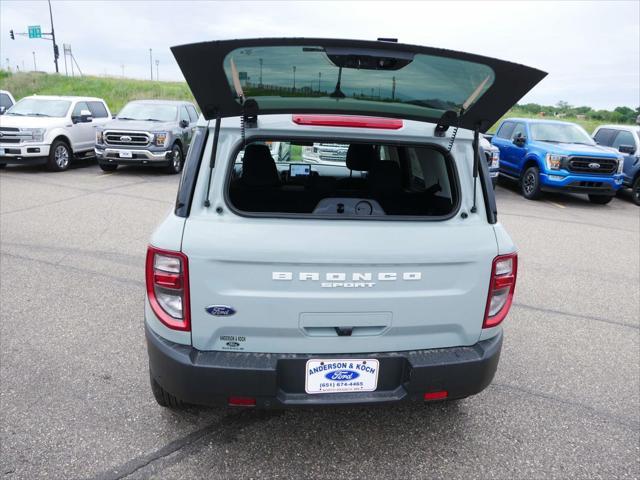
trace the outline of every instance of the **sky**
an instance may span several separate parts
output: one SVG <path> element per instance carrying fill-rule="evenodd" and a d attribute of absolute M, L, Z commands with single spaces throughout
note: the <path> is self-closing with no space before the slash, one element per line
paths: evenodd
<path fill-rule="evenodd" d="M 471 52 L 536 67 L 550 74 L 521 101 L 550 105 L 562 100 L 572 105 L 611 109 L 622 105 L 637 108 L 640 104 L 640 1 L 429 1 L 425 2 L 375 1 L 225 2 L 203 1 L 93 1 L 51 0 L 57 42 L 60 47 L 60 72 L 65 73 L 61 44 L 69 44 L 83 74 L 150 78 L 149 49 L 152 49 L 154 79 L 157 59 L 159 80 L 183 80 L 182 75 L 168 48 L 175 45 L 210 40 L 264 37 L 324 37 L 374 40 L 379 37 L 398 38 L 400 42 Z M 19 36 L 12 42 L 8 31 L 27 32 L 27 25 L 41 25 L 43 32 L 50 32 L 48 4 L 43 0 L 0 0 L 0 61 L 3 68 L 34 70 L 35 53 L 37 70 L 54 72 L 52 42 Z"/>

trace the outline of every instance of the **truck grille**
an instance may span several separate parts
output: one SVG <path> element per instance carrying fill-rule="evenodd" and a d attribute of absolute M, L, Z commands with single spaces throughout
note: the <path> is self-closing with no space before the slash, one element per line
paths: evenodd
<path fill-rule="evenodd" d="M 616 171 L 618 164 L 617 160 L 600 158 L 578 157 L 570 157 L 567 166 L 569 171 L 577 173 L 598 174 L 610 174 Z"/>
<path fill-rule="evenodd" d="M 105 143 L 109 145 L 120 146 L 146 146 L 151 142 L 152 136 L 151 134 L 144 132 L 111 131 L 105 131 L 104 135 Z"/>
<path fill-rule="evenodd" d="M 30 139 L 32 134 L 28 133 L 20 133 L 19 128 L 9 127 L 0 127 L 0 143 L 9 144 L 17 144 L 21 142 L 21 139 Z"/>

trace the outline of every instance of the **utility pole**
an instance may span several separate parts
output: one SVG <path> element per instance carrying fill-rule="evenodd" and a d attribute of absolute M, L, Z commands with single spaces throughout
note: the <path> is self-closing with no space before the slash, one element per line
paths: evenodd
<path fill-rule="evenodd" d="M 396 78 L 394 75 L 392 78 L 392 100 L 395 100 L 396 82 Z"/>
<path fill-rule="evenodd" d="M 321 72 L 318 72 L 318 92 L 322 91 L 321 90 Z"/>
<path fill-rule="evenodd" d="M 153 79 L 153 67 L 152 54 L 152 50 L 153 49 L 149 48 L 150 70 L 150 75 L 152 81 Z"/>
<path fill-rule="evenodd" d="M 159 81 L 159 69 L 158 71 L 159 65 L 159 59 L 157 59 L 155 60 L 156 70 L 156 81 Z"/>
<path fill-rule="evenodd" d="M 58 59 L 59 53 L 58 48 L 56 44 L 55 38 L 55 34 L 53 22 L 52 11 L 51 2 L 52 1 L 48 0 L 49 9 L 50 13 L 51 28 L 51 32 L 54 54 L 54 60 L 56 71 L 56 73 L 59 73 L 58 63 Z"/>
<path fill-rule="evenodd" d="M 34 71 L 37 71 L 36 60 L 36 56 L 35 51 L 32 51 L 34 66 Z"/>
<path fill-rule="evenodd" d="M 259 60 L 260 69 L 259 82 L 259 87 L 262 88 L 263 84 L 263 78 L 262 74 L 263 64 L 263 60 L 261 57 Z"/>
<path fill-rule="evenodd" d="M 295 92 L 296 86 L 296 67 L 295 65 L 291 68 L 293 68 L 293 92 Z"/>
<path fill-rule="evenodd" d="M 122 76 L 123 79 L 124 77 L 124 68 L 125 68 L 124 64 L 121 64 Z"/>

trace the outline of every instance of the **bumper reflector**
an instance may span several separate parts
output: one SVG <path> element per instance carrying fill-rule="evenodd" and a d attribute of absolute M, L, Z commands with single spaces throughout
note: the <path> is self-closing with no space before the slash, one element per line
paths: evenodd
<path fill-rule="evenodd" d="M 228 406 L 234 406 L 251 407 L 256 406 L 256 399 L 252 397 L 237 397 L 233 396 L 228 398 Z"/>
<path fill-rule="evenodd" d="M 449 396 L 447 391 L 437 391 L 435 392 L 428 392 L 424 393 L 424 400 L 427 401 L 440 400 L 445 399 Z"/>

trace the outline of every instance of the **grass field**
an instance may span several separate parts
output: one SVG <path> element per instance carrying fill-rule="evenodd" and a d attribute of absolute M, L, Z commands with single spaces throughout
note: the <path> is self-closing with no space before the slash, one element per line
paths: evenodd
<path fill-rule="evenodd" d="M 0 89 L 10 91 L 16 99 L 35 94 L 68 95 L 82 95 L 99 97 L 105 99 L 112 112 L 118 112 L 128 101 L 136 99 L 151 99 L 156 98 L 194 101 L 186 82 L 163 82 L 106 77 L 72 77 L 34 72 L 12 74 L 0 69 Z M 577 123 L 584 127 L 590 135 L 599 124 L 608 122 L 564 116 L 563 120 Z M 515 106 L 502 118 L 511 117 L 539 118 Z M 495 132 L 496 124 L 488 131 Z"/>
<path fill-rule="evenodd" d="M 579 119 L 575 117 L 567 116 L 562 118 L 556 118 L 559 120 L 576 123 L 580 125 L 591 135 L 597 126 L 606 123 L 613 123 L 611 122 L 604 122 L 599 120 L 587 119 Z M 495 133 L 496 128 L 504 118 L 512 117 L 527 118 L 541 118 L 554 119 L 554 117 L 540 117 L 532 114 L 521 109 L 519 109 L 517 105 L 511 109 L 503 116 L 501 120 L 497 122 L 489 129 L 489 133 Z"/>
<path fill-rule="evenodd" d="M 73 77 L 33 72 L 26 73 L 10 74 L 0 70 L 0 89 L 10 91 L 16 99 L 35 94 L 44 95 L 70 95 L 93 96 L 103 98 L 107 103 L 112 112 L 118 112 L 128 101 L 136 99 L 152 99 L 156 98 L 194 101 L 186 82 L 163 82 L 91 76 Z"/>

